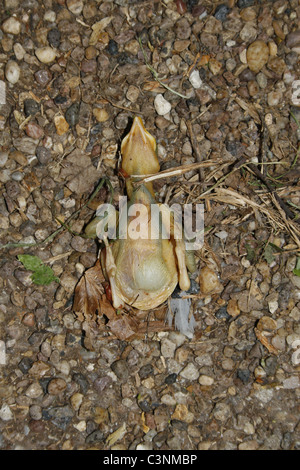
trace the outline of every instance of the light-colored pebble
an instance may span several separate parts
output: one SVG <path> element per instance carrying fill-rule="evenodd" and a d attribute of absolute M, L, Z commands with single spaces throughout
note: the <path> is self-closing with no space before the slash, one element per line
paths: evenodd
<path fill-rule="evenodd" d="M 13 414 L 9 406 L 5 403 L 3 403 L 2 407 L 0 409 L 0 419 L 2 419 L 4 421 L 8 421 L 13 419 Z"/>
<path fill-rule="evenodd" d="M 4 32 L 8 34 L 18 35 L 21 31 L 21 23 L 18 19 L 13 16 L 12 16 L 3 22 L 2 27 L 3 32 Z"/>
<path fill-rule="evenodd" d="M 55 59 L 57 55 L 56 51 L 52 48 L 49 46 L 44 46 L 46 47 L 41 47 L 36 49 L 35 52 L 35 54 L 39 61 L 46 64 L 52 63 Z"/>
<path fill-rule="evenodd" d="M 189 80 L 193 88 L 197 89 L 201 87 L 202 83 L 203 83 L 201 78 L 200 77 L 199 71 L 196 69 L 194 69 L 191 73 L 189 77 Z"/>
<path fill-rule="evenodd" d="M 18 81 L 20 77 L 20 68 L 16 61 L 10 60 L 12 61 L 8 61 L 5 68 L 5 76 L 9 83 L 14 84 L 16 84 Z"/>
<path fill-rule="evenodd" d="M 188 380 L 192 380 L 190 381 L 197 380 L 199 377 L 199 372 L 197 367 L 192 363 L 190 363 L 180 372 L 180 376 Z"/>
<path fill-rule="evenodd" d="M 251 44 L 250 45 L 247 50 L 247 62 L 249 67 L 254 73 L 258 73 L 267 62 L 269 57 L 269 47 L 264 41 L 258 40 L 256 41 L 255 41 Z"/>
<path fill-rule="evenodd" d="M 161 352 L 162 356 L 166 358 L 170 358 L 174 357 L 175 349 L 176 349 L 176 345 L 171 341 L 167 338 L 163 338 L 161 341 Z"/>
<path fill-rule="evenodd" d="M 155 97 L 154 102 L 155 109 L 158 115 L 165 115 L 169 113 L 170 112 L 172 108 L 171 103 L 170 103 L 164 98 L 162 94 L 159 94 Z"/>

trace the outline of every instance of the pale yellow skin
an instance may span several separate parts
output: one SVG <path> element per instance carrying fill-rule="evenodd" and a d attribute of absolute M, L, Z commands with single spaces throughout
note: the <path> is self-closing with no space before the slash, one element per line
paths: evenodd
<path fill-rule="evenodd" d="M 101 259 L 104 271 L 110 283 L 114 308 L 118 309 L 127 304 L 141 310 L 148 310 L 161 304 L 172 294 L 178 282 L 181 290 L 188 290 L 190 286 L 190 280 L 187 273 L 185 246 L 183 240 L 175 240 L 173 236 L 174 232 L 174 222 L 166 206 L 160 206 L 162 210 L 162 221 L 163 227 L 169 234 L 169 239 L 164 239 L 160 236 L 161 228 L 157 228 L 157 239 L 133 239 L 129 236 L 125 239 L 119 239 L 111 243 L 104 237 L 105 249 L 101 253 Z M 151 174 L 158 172 L 160 168 L 156 153 L 156 141 L 145 128 L 140 117 L 135 117 L 130 132 L 123 140 L 121 145 L 122 161 L 122 169 L 129 177 L 126 180 L 127 193 L 130 201 L 128 205 L 141 203 L 148 209 L 143 213 L 141 225 L 145 228 L 150 227 L 150 205 L 155 203 L 154 194 L 152 183 L 142 184 L 135 190 L 131 182 L 138 179 L 129 176 Z M 127 224 L 130 231 L 130 222 L 135 219 L 129 219 Z"/>

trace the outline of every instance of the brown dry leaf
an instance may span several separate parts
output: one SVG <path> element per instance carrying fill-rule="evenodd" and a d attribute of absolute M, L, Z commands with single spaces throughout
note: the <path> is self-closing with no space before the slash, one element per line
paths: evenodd
<path fill-rule="evenodd" d="M 75 289 L 75 294 L 73 306 L 73 309 L 81 322 L 87 319 L 95 320 L 98 314 L 102 313 L 102 305 L 107 308 L 106 304 L 104 305 L 102 297 L 103 297 L 104 291 L 102 284 L 105 281 L 99 260 L 97 260 L 96 264 L 85 272 L 83 276 L 78 283 Z"/>
<path fill-rule="evenodd" d="M 136 334 L 139 326 L 137 321 L 127 315 L 115 315 L 115 318 L 110 319 L 107 325 L 110 329 L 110 330 L 118 339 L 123 340 L 128 340 L 133 338 Z"/>
<path fill-rule="evenodd" d="M 256 335 L 258 339 L 262 344 L 262 345 L 268 349 L 269 353 L 276 355 L 280 354 L 279 353 L 279 351 L 272 345 L 264 334 L 264 333 L 258 330 L 258 328 L 255 328 L 254 330 Z"/>

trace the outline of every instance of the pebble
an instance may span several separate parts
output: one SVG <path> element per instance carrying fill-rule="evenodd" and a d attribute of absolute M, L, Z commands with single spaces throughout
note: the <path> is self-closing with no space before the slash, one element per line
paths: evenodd
<path fill-rule="evenodd" d="M 192 363 L 190 363 L 181 371 L 179 375 L 184 378 L 191 381 L 196 380 L 199 378 L 199 371 L 197 367 Z"/>
<path fill-rule="evenodd" d="M 6 20 L 2 23 L 2 29 L 4 33 L 16 35 L 20 34 L 21 30 L 21 23 L 18 19 L 13 16 L 12 16 Z"/>
<path fill-rule="evenodd" d="M 25 131 L 28 136 L 34 139 L 39 140 L 43 137 L 44 133 L 43 129 L 37 124 L 33 122 L 29 122 L 25 127 Z"/>
<path fill-rule="evenodd" d="M 109 115 L 107 111 L 105 109 L 96 107 L 97 108 L 93 108 L 93 114 L 98 122 L 105 122 L 109 119 Z"/>
<path fill-rule="evenodd" d="M 52 63 L 56 58 L 57 54 L 55 50 L 52 48 L 48 46 L 44 46 L 44 47 L 37 48 L 35 51 L 35 54 L 39 61 L 46 64 Z"/>
<path fill-rule="evenodd" d="M 257 40 L 252 43 L 247 49 L 247 62 L 250 69 L 252 71 L 255 73 L 258 73 L 268 61 L 269 55 L 269 50 L 268 45 L 264 42 L 260 40 Z"/>
<path fill-rule="evenodd" d="M 67 0 L 67 7 L 73 14 L 77 16 L 81 14 L 83 9 L 84 4 L 82 0 Z"/>
<path fill-rule="evenodd" d="M 168 358 L 173 358 L 175 353 L 176 345 L 176 344 L 171 341 L 167 338 L 162 338 L 161 343 L 161 353 L 163 357 Z"/>
<path fill-rule="evenodd" d="M 191 423 L 193 422 L 194 418 L 194 414 L 188 410 L 187 406 L 183 404 L 177 404 L 173 414 L 171 415 L 171 419 L 173 420 L 177 420 L 185 422 L 190 424 Z"/>
<path fill-rule="evenodd" d="M 33 398 L 35 399 L 43 395 L 43 390 L 41 386 L 38 382 L 34 382 L 26 389 L 25 394 L 28 398 Z"/>
<path fill-rule="evenodd" d="M 164 98 L 162 94 L 158 94 L 155 98 L 154 100 L 154 104 L 156 112 L 160 115 L 163 116 L 167 114 L 171 111 L 172 107 L 171 103 L 170 103 Z"/>
<path fill-rule="evenodd" d="M 267 102 L 269 106 L 273 107 L 278 106 L 281 102 L 283 97 L 282 92 L 278 90 L 274 90 L 274 91 L 269 92 L 267 96 Z"/>
<path fill-rule="evenodd" d="M 300 47 L 300 29 L 297 30 L 292 32 L 287 35 L 286 40 L 286 46 L 291 49 L 293 50 L 297 50 L 298 51 Z"/>
<path fill-rule="evenodd" d="M 51 81 L 52 77 L 52 76 L 51 72 L 47 69 L 42 69 L 44 70 L 39 70 L 34 74 L 35 78 L 38 83 L 39 84 L 44 87 Z"/>
<path fill-rule="evenodd" d="M 191 73 L 189 77 L 189 80 L 193 88 L 197 89 L 201 87 L 203 82 L 201 78 L 200 79 L 200 74 L 198 70 L 196 69 L 194 69 Z"/>
<path fill-rule="evenodd" d="M 66 110 L 65 115 L 65 119 L 67 123 L 68 123 L 70 127 L 75 127 L 77 123 L 78 125 L 79 120 L 79 116 L 80 106 L 78 102 L 74 103 Z"/>
<path fill-rule="evenodd" d="M 115 361 L 111 364 L 111 368 L 112 370 L 121 381 L 125 381 L 128 379 L 129 375 L 129 370 L 127 364 L 125 360 L 120 359 L 120 360 Z"/>
<path fill-rule="evenodd" d="M 0 167 L 4 167 L 8 159 L 8 152 L 6 152 L 0 151 Z"/>
<path fill-rule="evenodd" d="M 137 101 L 138 98 L 140 93 L 139 88 L 133 85 L 130 85 L 128 88 L 126 95 L 126 97 L 129 101 L 133 102 L 133 103 Z"/>
<path fill-rule="evenodd" d="M 26 51 L 20 43 L 15 43 L 13 47 L 14 53 L 16 57 L 16 59 L 20 61 L 23 60 L 26 53 Z"/>
<path fill-rule="evenodd" d="M 207 266 L 204 266 L 201 270 L 199 276 L 199 281 L 200 289 L 203 294 L 207 294 L 220 292 L 224 289 L 218 278 L 217 274 Z"/>
<path fill-rule="evenodd" d="M 66 388 L 67 386 L 66 381 L 60 378 L 54 378 L 49 382 L 47 390 L 50 395 L 57 395 L 61 394 Z"/>
<path fill-rule="evenodd" d="M 231 10 L 229 6 L 225 4 L 222 4 L 217 6 L 214 14 L 214 17 L 218 20 L 222 22 L 224 22 L 227 18 L 228 14 L 230 11 Z"/>
<path fill-rule="evenodd" d="M 51 47 L 57 48 L 60 46 L 61 38 L 61 34 L 59 30 L 60 29 L 54 28 L 50 30 L 49 31 L 47 35 L 47 39 Z"/>
<path fill-rule="evenodd" d="M 3 403 L 0 409 L 0 419 L 4 421 L 9 421 L 13 419 L 14 417 L 12 412 L 9 406 L 5 403 Z"/>
<path fill-rule="evenodd" d="M 20 68 L 16 61 L 10 60 L 12 61 L 8 61 L 5 68 L 5 76 L 8 81 L 12 84 L 16 84 L 19 81 L 20 77 Z"/>
<path fill-rule="evenodd" d="M 214 378 L 210 376 L 203 374 L 204 375 L 200 375 L 199 380 L 200 385 L 207 386 L 212 386 L 214 382 Z"/>
<path fill-rule="evenodd" d="M 64 116 L 60 115 L 56 115 L 54 118 L 54 122 L 56 129 L 56 131 L 58 135 L 62 135 L 66 133 L 69 129 L 69 125 Z"/>

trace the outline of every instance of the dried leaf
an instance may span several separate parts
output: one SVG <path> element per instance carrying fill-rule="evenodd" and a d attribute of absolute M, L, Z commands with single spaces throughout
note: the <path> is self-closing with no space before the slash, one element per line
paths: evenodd
<path fill-rule="evenodd" d="M 258 328 L 256 328 L 254 329 L 256 336 L 263 346 L 266 347 L 271 354 L 278 355 L 279 353 L 279 351 L 272 345 L 264 334 L 264 333 L 258 330 Z"/>
<path fill-rule="evenodd" d="M 84 321 L 86 319 L 96 320 L 98 314 L 102 314 L 102 310 L 101 305 L 104 305 L 103 298 L 104 290 L 102 284 L 105 281 L 99 260 L 98 260 L 94 266 L 86 271 L 75 288 L 75 296 L 73 305 L 73 309 L 80 321 Z"/>
<path fill-rule="evenodd" d="M 132 318 L 127 315 L 123 315 L 117 316 L 116 314 L 115 318 L 111 319 L 107 325 L 112 333 L 119 339 L 125 341 L 131 339 L 136 335 L 138 328 L 138 323 Z"/>
<path fill-rule="evenodd" d="M 110 447 L 116 443 L 117 441 L 122 439 L 126 433 L 126 424 L 125 421 L 121 427 L 120 427 L 114 432 L 108 436 L 106 440 L 106 444 Z"/>
<path fill-rule="evenodd" d="M 110 17 L 106 17 L 104 18 L 92 25 L 92 29 L 93 31 L 90 37 L 89 41 L 89 45 L 96 45 L 98 41 L 100 33 L 108 26 L 111 21 L 113 17 L 112 16 Z"/>

